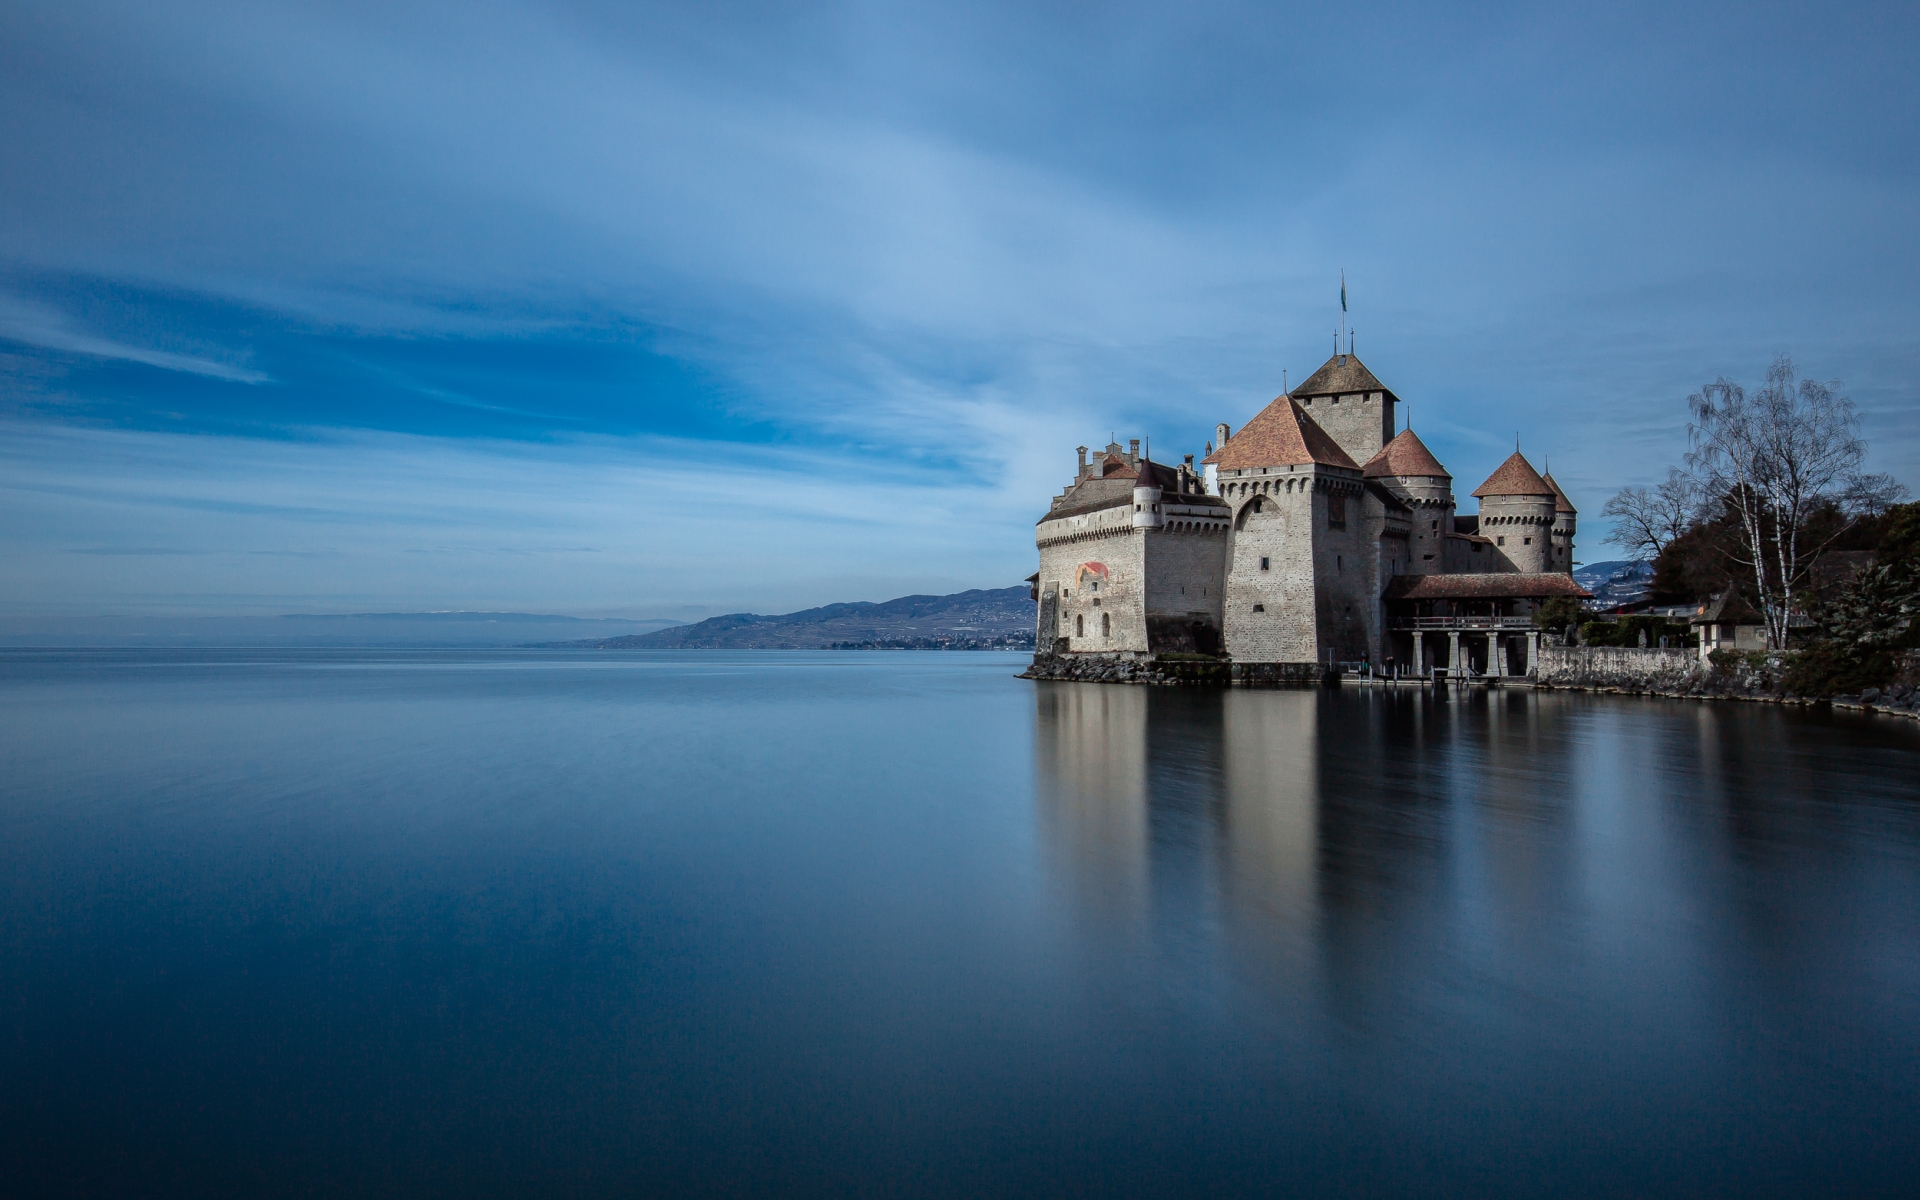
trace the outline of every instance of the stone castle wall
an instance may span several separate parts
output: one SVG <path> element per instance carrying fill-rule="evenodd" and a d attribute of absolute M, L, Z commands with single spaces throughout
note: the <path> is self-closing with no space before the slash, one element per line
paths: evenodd
<path fill-rule="evenodd" d="M 1380 529 L 1385 513 L 1376 497 L 1367 494 L 1356 479 L 1323 479 L 1314 551 L 1319 656 L 1331 653 L 1337 661 L 1354 661 L 1378 654 L 1380 611 L 1378 597 L 1384 585 L 1380 577 Z M 1331 496 L 1344 496 L 1344 528 L 1332 528 L 1326 516 Z"/>
<path fill-rule="evenodd" d="M 1057 586 L 1058 637 L 1065 638 L 1073 651 L 1148 650 L 1144 592 L 1146 577 L 1142 543 L 1145 535 L 1133 529 L 1131 504 L 1041 523 L 1038 533 L 1041 567 L 1039 586 L 1042 593 Z M 1079 570 L 1084 563 L 1101 563 L 1108 571 L 1098 590 L 1091 586 L 1095 577 Z M 1103 614 L 1109 618 L 1109 632 L 1102 636 L 1100 619 Z"/>
<path fill-rule="evenodd" d="M 1392 404 L 1379 392 L 1327 396 L 1304 397 L 1299 400 L 1303 409 L 1341 448 L 1357 464 L 1366 464 L 1392 437 Z"/>
<path fill-rule="evenodd" d="M 1228 532 L 1224 524 L 1170 517 L 1167 527 L 1144 536 L 1148 586 L 1144 602 L 1149 646 L 1156 652 L 1218 653 L 1222 644 L 1224 601 L 1222 582 L 1226 575 Z"/>
<path fill-rule="evenodd" d="M 1315 473 L 1310 469 L 1255 480 L 1265 491 L 1251 496 L 1237 505 L 1231 538 L 1224 610 L 1227 654 L 1240 661 L 1314 661 L 1319 657 L 1314 550 L 1316 524 L 1324 521 L 1324 498 L 1313 486 Z"/>

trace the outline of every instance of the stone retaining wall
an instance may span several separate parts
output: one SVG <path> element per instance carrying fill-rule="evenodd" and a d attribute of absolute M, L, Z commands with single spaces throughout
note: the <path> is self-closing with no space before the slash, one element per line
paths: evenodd
<path fill-rule="evenodd" d="M 1313 686 L 1329 679 L 1326 666 L 1313 663 L 1235 663 L 1225 660 L 1157 659 L 1150 655 L 1110 654 L 1036 654 L 1030 667 L 1019 677 L 1033 679 L 1111 683 L 1218 686 Z"/>
<path fill-rule="evenodd" d="M 1701 675 L 1701 665 L 1694 650 L 1595 646 L 1541 646 L 1538 652 L 1534 681 L 1538 686 L 1668 693 L 1683 691 Z"/>

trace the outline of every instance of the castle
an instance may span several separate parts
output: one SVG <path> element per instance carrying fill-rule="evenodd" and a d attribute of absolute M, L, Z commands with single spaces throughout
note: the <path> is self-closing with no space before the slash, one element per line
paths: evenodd
<path fill-rule="evenodd" d="M 1530 614 L 1551 596 L 1585 597 L 1572 575 L 1576 511 L 1550 475 L 1539 474 L 1517 450 L 1475 492 L 1477 515 L 1457 514 L 1451 476 L 1409 427 L 1396 433 L 1398 399 L 1352 353 L 1338 355 L 1235 431 L 1221 423 L 1197 471 L 1191 455 L 1174 467 L 1142 457 L 1138 441 L 1110 444 L 1093 457 L 1081 446 L 1077 474 L 1036 525 L 1040 570 L 1029 579 L 1040 605 L 1036 649 L 1040 655 L 1141 657 L 1183 653 L 1227 657 L 1237 664 L 1340 664 L 1500 675 L 1530 673 L 1539 642 Z"/>

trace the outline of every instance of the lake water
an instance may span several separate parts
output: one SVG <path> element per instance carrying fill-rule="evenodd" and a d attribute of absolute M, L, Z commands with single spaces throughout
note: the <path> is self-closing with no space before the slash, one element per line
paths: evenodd
<path fill-rule="evenodd" d="M 1545 693 L 1218 692 L 1022 682 L 1019 656 L 975 653 L 0 653 L 0 1173 L 10 1194 L 672 1195 L 1307 1194 L 1720 1195 L 1911 1194 L 1920 1166 L 1920 725 L 1843 714 Z"/>

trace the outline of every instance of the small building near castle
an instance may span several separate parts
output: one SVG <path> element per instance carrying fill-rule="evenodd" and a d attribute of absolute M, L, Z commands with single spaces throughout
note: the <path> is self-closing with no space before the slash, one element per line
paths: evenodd
<path fill-rule="evenodd" d="M 1398 398 L 1352 354 L 1338 354 L 1300 385 L 1274 400 L 1237 431 L 1222 423 L 1197 470 L 1192 455 L 1176 466 L 1149 461 L 1136 441 L 1079 453 L 1076 474 L 1037 524 L 1038 655 L 1133 657 L 1199 653 L 1248 664 L 1344 664 L 1504 675 L 1529 673 L 1538 644 L 1531 613 L 1551 596 L 1586 597 L 1572 576 L 1576 512 L 1561 488 L 1516 451 L 1474 492 L 1477 514 L 1457 514 L 1451 475 L 1410 428 L 1396 432 Z"/>

